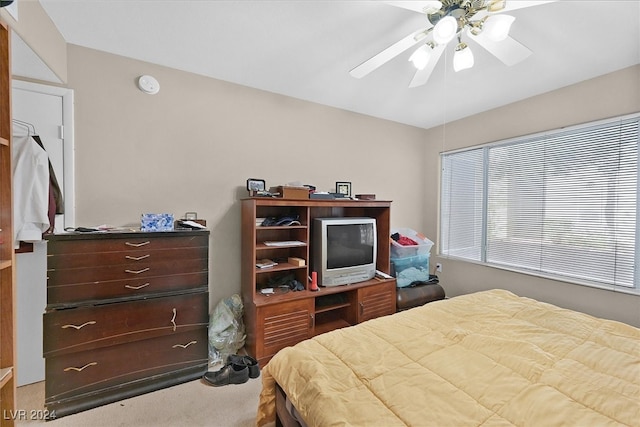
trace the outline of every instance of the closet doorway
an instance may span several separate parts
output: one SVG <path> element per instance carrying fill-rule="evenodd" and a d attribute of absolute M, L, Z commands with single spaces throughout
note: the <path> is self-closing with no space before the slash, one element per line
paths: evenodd
<path fill-rule="evenodd" d="M 12 118 L 33 126 L 40 137 L 51 161 L 64 198 L 64 214 L 56 215 L 55 232 L 62 232 L 64 228 L 74 226 L 74 208 L 73 121 L 73 91 L 69 89 L 21 81 L 14 80 L 12 94 Z M 16 368 L 17 386 L 43 381 L 45 377 L 45 367 L 42 352 L 43 333 L 42 318 L 46 304 L 46 242 L 35 242 L 32 252 L 16 254 L 17 326 Z M 24 126 L 20 126 L 16 123 L 13 127 L 14 134 L 25 134 Z"/>

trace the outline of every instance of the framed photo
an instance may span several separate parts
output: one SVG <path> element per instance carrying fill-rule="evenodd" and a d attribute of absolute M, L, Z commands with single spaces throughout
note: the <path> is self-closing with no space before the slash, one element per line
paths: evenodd
<path fill-rule="evenodd" d="M 351 182 L 336 182 L 336 193 L 342 194 L 346 196 L 347 197 L 351 197 Z"/>
<path fill-rule="evenodd" d="M 252 178 L 248 178 L 250 179 L 247 179 L 247 187 L 246 187 L 248 191 L 253 192 L 264 191 L 265 189 L 265 180 Z"/>

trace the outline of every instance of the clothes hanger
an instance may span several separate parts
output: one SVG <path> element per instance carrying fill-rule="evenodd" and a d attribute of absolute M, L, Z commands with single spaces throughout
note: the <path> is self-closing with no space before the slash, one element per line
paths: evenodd
<path fill-rule="evenodd" d="M 16 126 L 18 126 L 27 130 L 27 138 L 31 137 L 31 128 L 28 126 L 22 123 L 15 121 L 15 119 L 13 119 L 13 124 Z"/>
<path fill-rule="evenodd" d="M 28 136 L 35 135 L 37 135 L 37 133 L 34 125 L 28 122 L 13 118 L 12 121 L 13 123 L 18 125 L 28 130 Z"/>

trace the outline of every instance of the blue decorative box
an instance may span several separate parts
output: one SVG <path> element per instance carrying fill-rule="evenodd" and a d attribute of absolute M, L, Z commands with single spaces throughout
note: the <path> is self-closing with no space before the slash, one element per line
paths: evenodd
<path fill-rule="evenodd" d="M 141 219 L 141 231 L 172 231 L 174 228 L 174 218 L 173 214 L 164 213 L 158 214 L 146 213 L 148 214 L 142 214 Z"/>

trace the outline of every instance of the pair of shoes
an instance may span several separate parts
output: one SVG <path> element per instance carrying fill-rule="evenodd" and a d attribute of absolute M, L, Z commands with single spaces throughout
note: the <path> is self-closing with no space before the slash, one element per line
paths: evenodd
<path fill-rule="evenodd" d="M 258 378 L 260 375 L 260 369 L 257 360 L 250 356 L 246 355 L 229 355 L 227 359 L 227 363 L 230 364 L 235 365 L 239 367 L 243 367 L 243 366 L 248 368 L 249 378 Z"/>
<path fill-rule="evenodd" d="M 224 367 L 217 371 L 206 372 L 203 377 L 203 380 L 213 386 L 221 386 L 231 384 L 241 384 L 247 382 L 249 378 L 249 369 L 247 366 L 243 366 L 231 364 L 224 365 Z"/>

